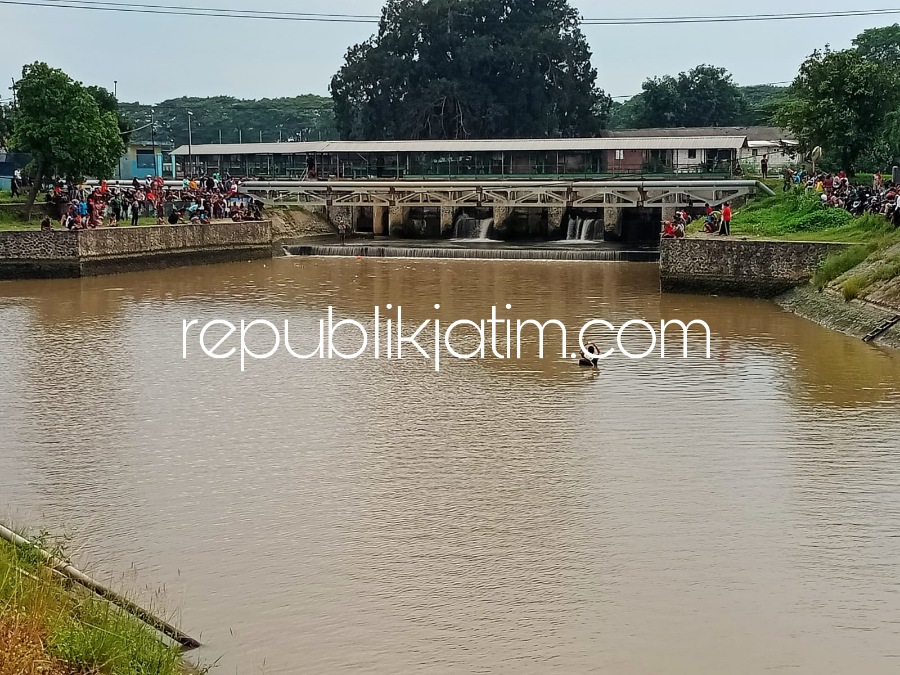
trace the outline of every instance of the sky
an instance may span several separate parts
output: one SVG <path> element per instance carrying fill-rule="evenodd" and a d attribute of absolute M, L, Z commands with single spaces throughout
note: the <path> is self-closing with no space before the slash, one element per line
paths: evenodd
<path fill-rule="evenodd" d="M 27 7 L 0 1 L 0 99 L 9 100 L 11 80 L 21 74 L 21 65 L 40 60 L 60 68 L 82 82 L 116 89 L 120 100 L 153 103 L 181 96 L 231 95 L 240 98 L 292 96 L 307 93 L 327 95 L 329 81 L 340 66 L 348 47 L 366 39 L 376 28 L 373 24 L 296 22 L 119 13 L 50 7 Z M 900 22 L 899 14 L 749 23 L 583 27 L 591 48 L 600 86 L 611 96 L 624 97 L 638 93 L 647 77 L 679 73 L 703 62 L 727 68 L 740 85 L 790 82 L 802 61 L 817 47 L 846 48 L 863 29 Z M 799 12 L 847 11 L 846 0 L 820 0 L 811 4 L 786 3 L 781 0 L 757 0 L 751 4 L 729 0 L 644 0 L 640 3 L 569 0 L 586 19 Z M 119 3 L 365 15 L 380 14 L 381 0 L 331 0 L 327 3 L 294 0 L 110 0 Z M 900 9 L 900 0 L 860 0 L 853 10 Z M 58 0 L 22 0 L 50 4 Z"/>

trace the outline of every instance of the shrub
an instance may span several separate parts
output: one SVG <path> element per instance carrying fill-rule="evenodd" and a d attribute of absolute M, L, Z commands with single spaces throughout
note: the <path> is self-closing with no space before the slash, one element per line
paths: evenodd
<path fill-rule="evenodd" d="M 841 292 L 845 301 L 849 301 L 858 297 L 865 286 L 865 280 L 858 276 L 852 276 L 841 285 Z"/>
<path fill-rule="evenodd" d="M 812 279 L 812 283 L 819 289 L 823 289 L 830 283 L 863 262 L 876 248 L 872 245 L 857 245 L 827 257 L 819 267 Z"/>

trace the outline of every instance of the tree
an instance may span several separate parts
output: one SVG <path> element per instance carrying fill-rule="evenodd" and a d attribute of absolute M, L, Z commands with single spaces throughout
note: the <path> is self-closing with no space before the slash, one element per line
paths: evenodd
<path fill-rule="evenodd" d="M 828 153 L 833 153 L 840 163 L 840 168 L 850 171 L 856 170 L 857 160 L 882 137 L 888 116 L 900 100 L 896 77 L 891 69 L 884 68 L 855 49 L 836 51 L 828 49 L 814 52 L 802 65 L 799 74 L 793 83 L 790 96 L 781 107 L 776 117 L 778 123 L 792 130 L 806 150 L 821 146 Z"/>
<path fill-rule="evenodd" d="M 34 63 L 23 68 L 22 78 L 16 83 L 18 103 L 11 143 L 16 150 L 31 153 L 33 160 L 30 170 L 35 180 L 27 202 L 29 218 L 35 198 L 46 176 L 60 176 L 72 179 L 80 179 L 88 175 L 103 179 L 111 176 L 124 150 L 115 113 L 102 112 L 97 102 L 87 89 L 60 70 L 51 68 L 46 63 Z"/>
<path fill-rule="evenodd" d="M 12 108 L 4 105 L 0 102 L 0 149 L 8 149 L 10 144 L 9 140 L 12 133 L 13 125 Z"/>
<path fill-rule="evenodd" d="M 726 69 L 707 65 L 700 65 L 689 71 L 680 73 L 677 77 L 668 76 L 648 79 L 643 85 L 643 91 L 633 113 L 632 120 L 634 125 L 640 128 L 662 127 L 667 128 L 681 127 L 730 126 L 742 124 L 746 116 L 746 104 L 741 92 Z"/>
<path fill-rule="evenodd" d="M 120 133 L 123 143 L 127 145 L 130 139 L 130 123 L 120 110 L 119 102 L 113 93 L 102 87 L 92 85 L 85 87 L 86 91 L 92 96 L 97 103 L 101 113 L 113 113 L 116 117 Z"/>
<path fill-rule="evenodd" d="M 900 66 L 900 24 L 895 24 L 891 26 L 865 30 L 854 39 L 853 44 L 860 56 L 890 67 Z"/>
<path fill-rule="evenodd" d="M 746 115 L 743 123 L 749 126 L 768 125 L 773 124 L 777 113 L 780 107 L 789 93 L 788 87 L 772 85 L 754 85 L 740 88 L 746 104 Z"/>
<path fill-rule="evenodd" d="M 614 102 L 611 107 L 608 125 L 610 129 L 625 129 L 638 128 L 636 118 L 637 112 L 641 105 L 641 94 L 639 94 L 621 102 Z"/>
<path fill-rule="evenodd" d="M 592 67 L 590 49 L 580 29 L 580 16 L 565 0 L 387 0 L 376 36 L 349 49 L 343 66 L 330 82 L 338 129 L 343 138 L 357 140 L 582 136 L 592 135 L 604 127 L 612 101 L 596 87 L 596 70 Z"/>
<path fill-rule="evenodd" d="M 189 142 L 188 123 L 188 112 L 193 113 L 191 136 L 194 144 L 231 143 L 243 139 L 258 142 L 261 131 L 265 142 L 296 140 L 332 140 L 338 137 L 334 122 L 333 103 L 331 98 L 309 94 L 295 97 L 254 100 L 243 100 L 227 96 L 219 96 L 206 98 L 186 97 L 167 100 L 153 106 L 136 103 L 123 103 L 132 129 L 150 126 L 151 107 L 156 111 L 157 138 L 167 140 L 177 145 L 185 145 Z M 149 139 L 149 131 L 142 131 L 142 139 Z"/>

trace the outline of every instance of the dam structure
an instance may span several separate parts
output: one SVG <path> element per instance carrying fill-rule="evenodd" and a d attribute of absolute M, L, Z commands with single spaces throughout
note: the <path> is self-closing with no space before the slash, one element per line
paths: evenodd
<path fill-rule="evenodd" d="M 677 209 L 696 210 L 709 204 L 715 208 L 729 202 L 772 190 L 754 180 L 703 180 L 685 178 L 670 180 L 441 180 L 413 180 L 245 181 L 240 191 L 270 206 L 296 206 L 323 211 L 333 223 L 343 223 L 356 232 L 369 233 L 376 237 L 441 239 L 471 239 L 511 241 L 658 241 L 661 221 L 672 218 Z"/>
<path fill-rule="evenodd" d="M 658 243 L 661 222 L 673 216 L 676 209 L 699 209 L 708 203 L 716 207 L 770 188 L 741 178 L 742 167 L 758 150 L 759 139 L 768 139 L 778 147 L 792 145 L 782 129 L 737 127 L 692 130 L 658 130 L 602 131 L 597 137 L 476 139 L 358 140 L 188 145 L 173 150 L 177 176 L 226 175 L 240 178 L 242 192 L 269 205 L 294 205 L 314 210 L 357 233 L 396 238 L 498 241 L 567 241 L 572 245 L 602 241 Z"/>

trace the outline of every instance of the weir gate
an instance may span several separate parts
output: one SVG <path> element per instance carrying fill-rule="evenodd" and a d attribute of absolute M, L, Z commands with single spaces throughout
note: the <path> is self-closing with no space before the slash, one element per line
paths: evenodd
<path fill-rule="evenodd" d="M 761 192 L 773 194 L 767 186 L 752 180 L 579 180 L 517 181 L 493 180 L 425 181 L 388 180 L 366 181 L 246 181 L 241 186 L 241 192 L 258 199 L 268 206 L 293 205 L 322 209 L 335 224 L 342 222 L 358 231 L 370 231 L 376 236 L 485 239 L 489 237 L 512 240 L 534 238 L 594 240 L 629 240 L 658 238 L 660 221 L 672 218 L 676 209 L 699 209 L 707 203 L 717 208 L 725 203 Z"/>

